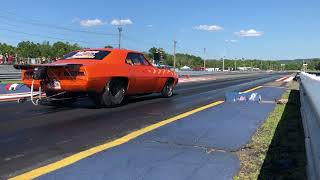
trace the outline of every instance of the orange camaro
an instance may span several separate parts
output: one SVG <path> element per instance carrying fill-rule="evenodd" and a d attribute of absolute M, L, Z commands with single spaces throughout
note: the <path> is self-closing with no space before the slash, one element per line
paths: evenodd
<path fill-rule="evenodd" d="M 174 88 L 178 81 L 178 77 L 175 72 L 167 69 L 159 69 L 155 67 L 146 59 L 142 53 L 136 51 L 121 49 L 115 49 L 106 48 L 102 49 L 85 49 L 72 52 L 66 55 L 60 60 L 49 64 L 33 65 L 15 65 L 15 68 L 22 69 L 22 81 L 33 90 L 39 90 L 46 93 L 47 100 L 55 104 L 59 104 L 67 102 L 74 102 L 79 95 L 87 94 L 91 97 L 95 104 L 99 106 L 110 107 L 117 106 L 121 104 L 125 96 L 134 95 L 140 95 L 152 93 L 161 93 L 164 97 L 168 97 L 172 96 Z"/>

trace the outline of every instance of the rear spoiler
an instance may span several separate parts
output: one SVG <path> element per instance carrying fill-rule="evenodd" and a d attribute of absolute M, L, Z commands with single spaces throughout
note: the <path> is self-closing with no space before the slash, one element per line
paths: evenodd
<path fill-rule="evenodd" d="M 82 66 L 82 64 L 35 64 L 37 65 L 31 64 L 17 64 L 13 65 L 15 69 L 26 70 L 33 69 L 37 67 L 44 67 L 49 68 L 47 67 L 54 68 L 78 68 Z"/>

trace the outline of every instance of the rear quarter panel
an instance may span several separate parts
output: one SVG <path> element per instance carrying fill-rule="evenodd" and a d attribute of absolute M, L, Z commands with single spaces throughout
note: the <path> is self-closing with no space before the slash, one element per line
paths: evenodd
<path fill-rule="evenodd" d="M 97 63 L 85 66 L 88 78 L 88 89 L 89 91 L 102 92 L 107 82 L 113 77 L 130 77 L 131 72 L 130 68 L 131 66 L 125 63 L 126 53 L 122 52 L 114 51 L 116 52 L 109 53 L 111 54 L 104 59 L 100 61 L 97 61 Z"/>

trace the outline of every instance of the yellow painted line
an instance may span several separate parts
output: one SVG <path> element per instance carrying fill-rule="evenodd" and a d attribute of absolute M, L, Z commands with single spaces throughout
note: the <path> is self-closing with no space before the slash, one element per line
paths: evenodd
<path fill-rule="evenodd" d="M 110 142 L 97 146 L 91 148 L 80 152 L 55 162 L 33 170 L 11 178 L 8 180 L 20 180 L 33 179 L 35 178 L 51 172 L 72 164 L 85 158 L 95 154 L 106 150 L 125 143 L 142 135 L 146 133 L 168 124 L 182 119 L 196 113 L 223 103 L 225 101 L 217 101 L 201 107 L 200 107 L 173 117 L 159 122 L 133 132 L 129 134 Z M 241 92 L 245 93 L 253 91 L 262 87 L 263 86 L 257 86 L 257 87 Z"/>
<path fill-rule="evenodd" d="M 242 92 L 242 93 L 246 93 L 251 92 L 258 89 L 262 88 L 264 86 L 258 86 L 253 88 L 252 88 Z"/>
<path fill-rule="evenodd" d="M 40 176 L 56 170 L 72 164 L 80 160 L 100 152 L 111 148 L 120 145 L 140 136 L 146 133 L 168 124 L 186 117 L 209 108 L 216 106 L 224 102 L 225 101 L 217 101 L 204 106 L 203 106 L 187 112 L 181 114 L 171 118 L 164 120 L 141 129 L 133 132 L 120 138 L 115 140 L 83 151 L 75 154 L 53 163 L 44 166 L 30 171 L 12 178 L 9 179 L 20 180 L 33 179 Z"/>

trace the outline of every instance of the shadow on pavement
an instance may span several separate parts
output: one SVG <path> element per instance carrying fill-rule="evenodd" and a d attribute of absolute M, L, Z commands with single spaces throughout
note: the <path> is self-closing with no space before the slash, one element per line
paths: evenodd
<path fill-rule="evenodd" d="M 268 180 L 275 179 L 307 179 L 306 174 L 306 158 L 305 151 L 304 134 L 300 111 L 300 105 L 299 90 L 292 90 L 289 96 L 287 104 L 283 113 L 280 121 L 277 126 L 274 136 L 270 145 L 265 159 L 260 172 L 258 179 Z"/>

